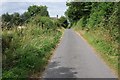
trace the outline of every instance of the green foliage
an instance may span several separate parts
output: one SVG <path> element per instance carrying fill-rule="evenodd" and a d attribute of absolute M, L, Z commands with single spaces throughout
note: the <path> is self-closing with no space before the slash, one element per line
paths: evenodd
<path fill-rule="evenodd" d="M 22 22 L 25 23 L 26 22 L 27 23 L 31 17 L 29 12 L 24 12 L 21 16 Z"/>
<path fill-rule="evenodd" d="M 80 29 L 84 29 L 84 28 L 86 25 L 86 21 L 85 17 L 82 17 L 77 23 L 75 26 L 77 26 L 78 30 L 80 27 Z"/>
<path fill-rule="evenodd" d="M 93 32 L 95 31 L 88 31 L 90 32 L 85 32 L 83 35 L 88 41 L 97 51 L 98 52 L 99 52 L 101 56 L 102 56 L 104 60 L 106 60 L 107 63 L 108 61 L 108 65 L 113 68 L 113 69 L 117 71 L 118 69 L 118 63 L 119 49 L 118 51 L 119 44 L 117 43 L 111 43 L 103 39 L 102 35 L 100 34 L 95 33 L 98 31 Z"/>
<path fill-rule="evenodd" d="M 118 58 L 120 51 L 120 30 L 119 21 L 120 23 L 119 15 L 120 17 L 119 11 L 120 13 L 119 9 L 119 5 L 120 3 L 109 2 L 105 2 L 97 3 L 98 2 L 90 4 L 91 8 L 88 8 L 90 12 L 86 17 L 86 14 L 81 14 L 83 13 L 79 14 L 82 15 L 80 19 L 77 15 L 73 15 L 78 19 L 75 20 L 79 19 L 75 25 L 73 25 L 74 29 L 78 31 L 82 31 L 81 32 L 86 39 L 87 39 L 89 43 L 93 45 L 96 50 L 101 53 L 102 57 L 107 61 L 108 61 L 109 65 L 117 71 L 118 67 L 119 67 L 118 64 Z M 82 9 L 80 8 L 84 9 L 85 5 L 82 6 L 84 7 L 76 7 L 80 9 Z M 80 13 L 78 10 L 76 13 Z M 71 9 L 69 6 L 68 10 Z M 72 12 L 76 11 L 77 10 L 73 10 Z M 83 3 L 85 4 L 87 4 L 88 3 Z M 80 2 L 81 3 L 82 5 L 82 2 Z"/>
<path fill-rule="evenodd" d="M 3 78 L 26 78 L 35 73 L 39 71 L 42 71 L 44 67 L 47 63 L 48 59 L 51 54 L 51 50 L 55 47 L 59 40 L 61 33 L 60 31 L 56 30 L 48 29 L 50 30 L 43 29 L 36 26 L 28 25 L 25 27 L 27 28 L 22 31 L 23 33 L 22 35 L 21 32 L 17 30 L 17 31 L 14 29 L 7 31 L 3 31 L 3 45 L 6 44 L 5 46 L 4 45 L 3 58 Z M 7 36 L 11 33 L 8 32 L 11 32 L 12 39 Z M 5 43 L 9 43 L 7 44 Z"/>
<path fill-rule="evenodd" d="M 24 24 L 29 22 L 29 18 L 30 20 L 33 16 L 33 18 L 38 15 L 39 16 L 44 16 L 49 17 L 49 12 L 48 14 L 47 7 L 45 6 L 40 6 L 34 5 L 29 7 L 28 6 L 28 11 L 23 13 L 21 16 L 19 13 L 17 13 L 11 14 L 11 15 L 7 13 L 2 15 L 2 28 L 5 29 L 5 28 L 9 29 L 14 27 L 15 26 L 23 25 Z"/>
<path fill-rule="evenodd" d="M 47 9 L 47 7 L 45 6 L 41 6 L 33 5 L 28 8 L 28 12 L 30 15 L 31 16 L 37 16 L 35 15 L 44 16 L 49 16 Z"/>
<path fill-rule="evenodd" d="M 70 23 L 73 24 L 73 23 L 78 21 L 78 20 L 84 16 L 88 17 L 87 16 L 90 14 L 91 8 L 91 4 L 93 3 L 89 2 L 87 3 L 81 2 L 69 2 L 66 4 L 68 7 L 68 8 L 66 12 L 65 13 Z"/>
<path fill-rule="evenodd" d="M 61 16 L 58 20 L 60 25 L 64 27 L 65 28 L 67 28 L 68 24 L 68 22 L 66 18 L 67 17 Z"/>
<path fill-rule="evenodd" d="M 9 29 L 13 26 L 17 26 L 21 24 L 22 23 L 19 13 L 15 13 L 10 15 L 7 13 L 5 14 L 3 14 L 2 17 L 2 28 L 6 28 Z"/>
<path fill-rule="evenodd" d="M 44 24 L 44 26 L 48 27 L 46 28 L 54 27 L 54 23 L 53 22 L 50 18 L 46 17 L 41 17 L 40 21 Z"/>
<path fill-rule="evenodd" d="M 2 73 L 3 79 L 8 78 L 8 79 L 13 78 L 16 80 L 19 80 L 16 78 L 28 78 L 31 76 L 37 76 L 34 74 L 39 73 L 41 73 L 46 65 L 51 54 L 52 49 L 54 49 L 60 38 L 61 34 L 62 34 L 60 30 L 61 28 L 59 27 L 60 25 L 59 21 L 57 19 L 55 20 L 51 19 L 49 16 L 46 6 L 38 6 L 34 5 L 29 7 L 27 12 L 26 12 L 21 15 L 17 13 L 12 14 L 10 15 L 7 13 L 2 15 L 2 25 L 3 29 L 2 34 L 2 67 L 3 75 Z"/>
<path fill-rule="evenodd" d="M 44 17 L 37 15 L 37 16 L 30 19 L 30 24 L 32 21 L 32 24 L 39 25 L 39 26 L 48 28 L 52 27 L 53 29 L 53 24 L 54 26 L 52 19 L 51 19 L 48 17 Z"/>
<path fill-rule="evenodd" d="M 92 4 L 93 7 L 92 7 L 91 14 L 90 14 L 90 18 L 88 19 L 88 22 L 87 22 L 87 27 L 91 28 L 90 27 L 95 27 L 95 26 L 99 26 L 100 23 L 101 23 L 101 21 L 104 21 L 104 23 L 108 21 L 108 18 L 109 18 L 113 10 L 112 5 L 113 5 L 113 3 L 100 3 L 99 5 L 98 3 L 94 3 Z M 96 4 L 98 4 L 97 6 Z M 96 6 L 95 6 L 96 5 Z"/>

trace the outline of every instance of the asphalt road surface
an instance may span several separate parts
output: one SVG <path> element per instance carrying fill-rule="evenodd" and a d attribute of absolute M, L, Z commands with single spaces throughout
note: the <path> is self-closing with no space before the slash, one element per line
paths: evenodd
<path fill-rule="evenodd" d="M 60 43 L 52 57 L 42 77 L 42 78 L 116 78 L 116 77 L 111 71 L 109 67 L 98 57 L 93 49 L 78 35 L 71 29 L 66 29 L 62 39 Z M 113 79 L 115 80 L 117 79 Z"/>

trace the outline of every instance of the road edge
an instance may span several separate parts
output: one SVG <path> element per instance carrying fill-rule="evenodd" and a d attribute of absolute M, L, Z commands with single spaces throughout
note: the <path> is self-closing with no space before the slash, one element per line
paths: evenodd
<path fill-rule="evenodd" d="M 45 70 L 47 69 L 48 65 L 50 62 L 52 58 L 55 54 L 56 49 L 57 49 L 60 44 L 64 34 L 65 30 L 66 29 L 63 29 L 62 34 L 58 42 L 58 43 L 54 49 L 50 52 L 51 54 L 48 60 L 47 64 L 46 64 L 44 69 L 42 73 L 41 71 L 41 74 L 39 78 L 41 78 L 42 80 L 44 73 L 45 75 Z"/>
<path fill-rule="evenodd" d="M 117 72 L 111 67 L 110 67 L 108 62 L 106 61 L 105 60 L 102 56 L 101 54 L 100 56 L 100 54 L 88 41 L 84 38 L 82 33 L 80 31 L 78 32 L 74 30 L 76 34 L 82 38 L 82 40 L 84 40 L 93 51 L 95 55 L 99 57 L 102 62 L 107 66 L 114 75 L 118 78 L 118 72 Z"/>

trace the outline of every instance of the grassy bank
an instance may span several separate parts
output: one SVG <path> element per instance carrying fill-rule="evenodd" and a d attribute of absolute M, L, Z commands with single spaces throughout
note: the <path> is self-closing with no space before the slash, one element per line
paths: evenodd
<path fill-rule="evenodd" d="M 10 14 L 7 12 L 3 14 L 0 17 L 1 17 L 2 39 L 2 75 L 3 79 L 5 79 L 14 80 L 12 79 L 19 80 L 17 79 L 23 80 L 23 78 L 26 80 L 26 78 L 36 78 L 40 77 L 44 69 L 47 64 L 49 59 L 57 45 L 58 44 L 62 34 L 64 30 L 63 28 L 67 27 L 68 23 L 66 17 L 62 16 L 60 18 L 56 17 L 50 17 L 49 13 L 47 9 L 47 6 L 37 5 L 33 5 L 35 4 L 31 5 L 30 5 L 26 11 L 22 14 L 15 12 L 11 14 Z"/>
<path fill-rule="evenodd" d="M 72 22 L 72 28 L 74 28 L 77 32 L 81 33 L 84 38 L 90 43 L 97 52 L 104 60 L 113 70 L 117 75 L 119 71 L 117 70 L 120 70 L 120 66 L 119 62 L 120 58 L 120 30 L 119 21 L 120 23 L 119 14 L 119 3 L 115 3 L 109 2 L 105 3 L 101 2 L 102 3 L 78 3 L 79 4 L 84 8 L 77 7 L 73 5 L 77 3 L 73 3 L 74 4 L 70 7 L 76 8 L 78 9 L 74 10 L 76 13 L 80 13 L 81 14 L 76 15 L 72 15 L 71 13 L 68 14 L 74 16 L 76 19 Z M 83 10 L 83 13 L 85 14 L 83 14 L 79 12 Z M 72 8 L 69 7 L 70 10 L 67 11 L 69 12 Z M 87 12 L 89 13 L 84 13 Z M 69 15 L 68 17 L 70 18 Z M 76 18 L 79 17 L 81 18 Z"/>
<path fill-rule="evenodd" d="M 109 33 L 106 33 L 108 32 L 103 29 L 102 31 L 102 28 L 98 28 L 94 30 L 86 31 L 88 30 L 81 29 L 79 28 L 78 30 L 78 27 L 74 27 L 74 29 L 78 32 L 87 40 L 89 44 L 93 46 L 93 48 L 97 51 L 98 55 L 100 55 L 103 60 L 108 64 L 115 73 L 117 76 L 118 72 L 118 59 L 119 55 L 118 57 L 119 53 L 119 43 L 115 42 L 113 42 L 106 38 L 109 38 L 110 34 L 109 36 Z"/>
<path fill-rule="evenodd" d="M 3 30 L 2 36 L 3 50 L 3 55 L 2 53 L 3 61 L 2 59 L 3 67 L 3 79 L 6 78 L 30 78 L 28 77 L 33 76 L 34 78 L 34 74 L 42 72 L 45 66 L 46 65 L 51 54 L 51 52 L 56 46 L 61 36 L 62 32 L 60 30 L 56 29 L 55 30 L 51 29 L 43 29 L 40 27 L 36 25 L 35 26 L 31 25 L 27 25 L 26 24 L 25 29 L 21 30 L 16 30 L 15 28 L 11 30 Z M 40 77 L 40 74 L 39 75 Z"/>

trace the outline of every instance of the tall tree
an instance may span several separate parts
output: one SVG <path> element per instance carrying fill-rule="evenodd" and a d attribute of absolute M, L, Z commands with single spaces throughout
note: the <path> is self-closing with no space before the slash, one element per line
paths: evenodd
<path fill-rule="evenodd" d="M 30 6 L 28 9 L 28 13 L 32 16 L 40 15 L 41 16 L 49 16 L 49 14 L 47 10 L 47 7 L 46 6 L 42 6 L 32 5 L 34 6 Z"/>
<path fill-rule="evenodd" d="M 90 14 L 91 8 L 92 3 L 90 2 L 84 3 L 86 2 L 67 2 L 66 4 L 68 7 L 67 11 L 65 12 L 65 16 L 66 15 L 68 19 L 71 24 L 78 21 L 78 20 L 84 16 L 88 16 Z"/>
<path fill-rule="evenodd" d="M 12 25 L 18 26 L 20 23 L 20 14 L 19 13 L 16 13 L 12 14 L 11 24 L 12 23 L 14 24 Z"/>

